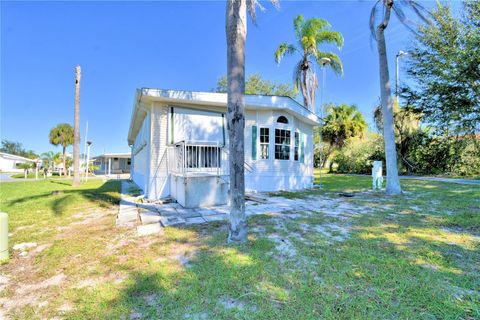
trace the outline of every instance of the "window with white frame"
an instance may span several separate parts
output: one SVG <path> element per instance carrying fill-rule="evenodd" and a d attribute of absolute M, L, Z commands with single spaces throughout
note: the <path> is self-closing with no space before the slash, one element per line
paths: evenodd
<path fill-rule="evenodd" d="M 299 134 L 300 133 L 296 132 L 294 134 L 294 160 L 297 161 L 299 160 L 299 145 L 300 143 L 299 138 Z"/>
<path fill-rule="evenodd" d="M 275 129 L 275 159 L 282 160 L 289 160 L 290 152 L 290 132 L 289 130 L 279 129 Z"/>
<path fill-rule="evenodd" d="M 269 157 L 269 128 L 260 128 L 260 159 L 268 159 Z"/>

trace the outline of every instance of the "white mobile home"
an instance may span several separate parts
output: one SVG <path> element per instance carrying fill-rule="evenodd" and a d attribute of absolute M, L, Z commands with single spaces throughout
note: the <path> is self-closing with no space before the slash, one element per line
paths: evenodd
<path fill-rule="evenodd" d="M 131 153 L 106 153 L 101 155 L 100 155 L 93 158 L 93 164 L 99 168 L 95 170 L 95 174 L 102 174 L 106 175 L 117 174 L 130 173 L 131 161 Z"/>
<path fill-rule="evenodd" d="M 227 106 L 227 95 L 222 93 L 179 91 L 154 89 L 137 89 L 128 137 L 128 142 L 132 149 L 131 160 L 131 173 L 133 181 L 143 190 L 148 198 L 157 199 L 170 196 L 186 207 L 193 207 L 227 203 L 229 186 L 228 149 L 228 137 L 226 116 Z M 245 154 L 245 176 L 246 190 L 254 192 L 303 189 L 313 187 L 313 127 L 320 125 L 320 118 L 291 98 L 279 96 L 246 95 Z"/>
<path fill-rule="evenodd" d="M 19 168 L 18 166 L 23 163 L 35 163 L 35 160 L 16 155 L 0 152 L 0 172 L 23 172 L 24 170 Z"/>

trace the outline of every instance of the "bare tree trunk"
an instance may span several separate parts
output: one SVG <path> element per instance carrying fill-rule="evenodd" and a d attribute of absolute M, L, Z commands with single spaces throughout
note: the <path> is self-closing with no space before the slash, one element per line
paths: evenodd
<path fill-rule="evenodd" d="M 244 152 L 245 104 L 245 47 L 247 22 L 246 17 L 246 4 L 245 0 L 227 0 L 226 15 L 227 61 L 227 85 L 228 109 L 227 116 L 229 140 L 230 187 L 230 200 L 231 204 L 230 223 L 228 242 L 233 242 L 238 243 L 247 241 L 247 225 L 245 211 L 245 190 L 244 167 Z"/>
<path fill-rule="evenodd" d="M 386 161 L 387 182 L 386 189 L 386 193 L 390 195 L 396 195 L 402 192 L 398 175 L 397 160 L 395 140 L 393 106 L 391 96 L 391 88 L 390 84 L 384 31 L 387 27 L 390 18 L 391 8 L 393 1 L 389 1 L 385 6 L 385 16 L 383 21 L 377 28 L 377 42 L 379 58 L 380 85 L 381 97 L 381 102 L 383 113 L 383 125 Z"/>
<path fill-rule="evenodd" d="M 62 158 L 63 164 L 63 171 L 65 177 L 67 175 L 66 166 L 66 146 L 63 146 L 63 160 Z"/>
<path fill-rule="evenodd" d="M 81 71 L 81 67 L 77 64 L 76 69 L 75 91 L 74 110 L 74 137 L 73 154 L 74 176 L 72 185 L 75 187 L 80 185 L 79 155 L 80 133 L 80 89 Z"/>

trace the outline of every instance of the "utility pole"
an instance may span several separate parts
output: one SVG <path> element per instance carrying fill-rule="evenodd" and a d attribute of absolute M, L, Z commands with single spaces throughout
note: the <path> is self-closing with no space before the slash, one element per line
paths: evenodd
<path fill-rule="evenodd" d="M 326 58 L 321 58 L 319 62 L 321 63 L 322 69 L 322 77 L 323 75 L 322 82 L 321 94 L 320 109 L 320 116 L 322 124 L 322 128 L 324 124 L 324 112 L 323 103 L 325 87 L 326 77 L 326 71 L 325 66 L 331 63 L 331 59 L 324 57 Z M 322 188 L 321 182 L 322 178 L 323 160 L 323 152 L 322 133 L 322 129 L 321 127 L 319 133 L 320 153 L 320 157 L 319 161 L 320 161 L 319 183 L 319 188 Z"/>
<path fill-rule="evenodd" d="M 399 100 L 399 92 L 398 88 L 399 84 L 399 58 L 406 56 L 408 53 L 403 51 L 399 51 L 396 55 L 396 82 L 395 95 L 397 103 L 397 104 L 399 103 L 398 98 Z"/>
<path fill-rule="evenodd" d="M 81 68 L 78 64 L 75 69 L 76 73 L 75 88 L 74 113 L 74 142 L 73 149 L 74 167 L 74 171 L 73 186 L 76 187 L 80 185 L 80 175 L 79 160 L 80 138 L 80 90 Z"/>

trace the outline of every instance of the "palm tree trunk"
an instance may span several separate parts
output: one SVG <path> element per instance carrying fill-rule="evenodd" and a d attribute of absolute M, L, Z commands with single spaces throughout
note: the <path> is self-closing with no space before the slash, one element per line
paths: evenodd
<path fill-rule="evenodd" d="M 80 181 L 79 158 L 80 130 L 80 89 L 81 69 L 79 65 L 77 65 L 76 68 L 75 94 L 74 107 L 74 137 L 73 154 L 74 176 L 72 185 L 75 187 L 80 185 Z"/>
<path fill-rule="evenodd" d="M 303 69 L 302 74 L 302 93 L 304 100 L 304 106 L 308 109 L 310 109 L 309 97 L 308 93 L 307 78 L 307 70 L 309 69 Z M 307 58 L 305 57 L 303 62 L 303 66 L 307 66 L 308 64 Z"/>
<path fill-rule="evenodd" d="M 380 85 L 381 97 L 381 102 L 383 113 L 383 125 L 386 161 L 387 182 L 386 189 L 386 193 L 390 195 L 400 194 L 402 192 L 398 175 L 397 160 L 395 140 L 393 106 L 391 96 L 391 88 L 390 84 L 384 31 L 388 25 L 391 11 L 391 6 L 393 3 L 392 1 L 390 6 L 389 2 L 385 7 L 385 17 L 382 23 L 377 28 L 377 42 L 379 58 Z"/>
<path fill-rule="evenodd" d="M 66 166 L 66 146 L 63 146 L 63 160 L 62 158 L 63 164 L 63 173 L 65 177 L 67 175 Z"/>
<path fill-rule="evenodd" d="M 247 225 L 245 211 L 245 190 L 244 167 L 244 152 L 245 104 L 245 64 L 246 18 L 246 4 L 245 0 L 227 0 L 226 15 L 227 61 L 227 85 L 228 109 L 227 114 L 229 141 L 230 187 L 230 202 L 231 207 L 230 216 L 230 225 L 228 239 L 229 243 L 233 242 L 238 243 L 247 241 Z"/>

